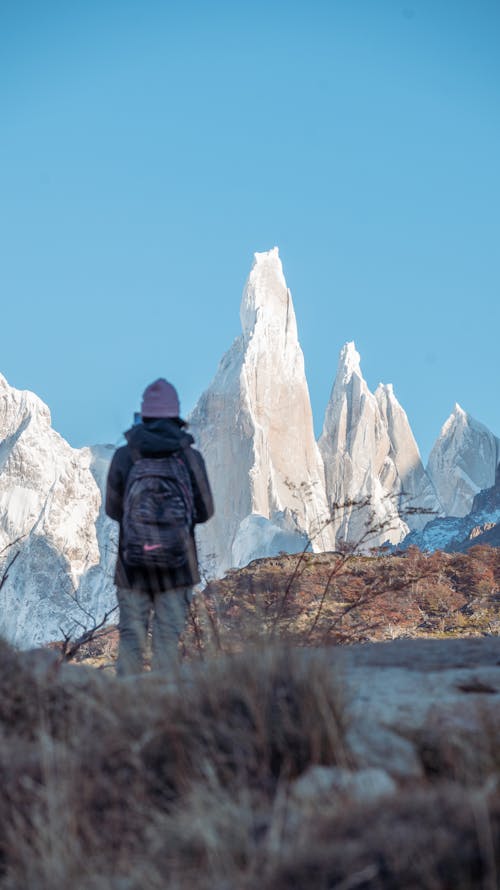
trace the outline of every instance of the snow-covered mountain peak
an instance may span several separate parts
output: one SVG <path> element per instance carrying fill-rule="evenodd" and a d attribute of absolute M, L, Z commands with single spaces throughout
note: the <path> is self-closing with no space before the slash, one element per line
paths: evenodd
<path fill-rule="evenodd" d="M 300 551 L 309 538 L 315 549 L 327 549 L 334 546 L 324 488 L 323 466 L 314 435 L 311 409 L 302 353 L 298 339 L 292 299 L 284 277 L 278 249 L 256 254 L 242 297 L 241 316 L 243 332 L 221 362 L 215 378 L 202 396 L 190 417 L 190 426 L 205 458 L 218 505 L 214 519 L 198 532 L 205 564 L 220 572 L 262 552 L 264 538 L 274 553 L 277 546 L 290 548 L 292 537 Z"/>
<path fill-rule="evenodd" d="M 441 428 L 440 437 L 446 436 L 450 435 L 450 431 L 454 431 L 469 424 L 470 421 L 474 425 L 474 421 L 461 406 L 458 402 L 456 402 L 452 411 Z"/>
<path fill-rule="evenodd" d="M 335 510 L 335 531 L 339 540 L 369 547 L 383 543 L 387 538 L 395 542 L 405 535 L 409 525 L 420 526 L 426 521 L 414 509 L 422 508 L 440 513 L 440 506 L 433 488 L 425 473 L 406 414 L 396 398 L 391 384 L 380 384 L 375 393 L 371 393 L 362 375 L 359 355 L 352 341 L 342 348 L 337 372 L 318 445 L 323 456 L 328 500 Z"/>
<path fill-rule="evenodd" d="M 243 292 L 240 311 L 240 315 L 244 339 L 250 338 L 258 325 L 264 331 L 272 328 L 297 337 L 295 317 L 290 293 L 287 287 L 279 254 L 278 247 L 274 248 L 268 251 L 254 254 L 254 261 Z"/>
<path fill-rule="evenodd" d="M 393 384 L 379 383 L 374 393 L 375 399 L 383 416 L 386 425 L 398 418 L 404 419 L 404 423 L 409 426 L 406 413 L 400 404 L 394 392 Z"/>
<path fill-rule="evenodd" d="M 378 399 L 384 396 L 388 398 L 392 398 L 396 399 L 394 392 L 394 387 L 392 383 L 385 384 L 381 382 L 379 383 L 375 391 L 375 395 Z"/>
<path fill-rule="evenodd" d="M 274 247 L 267 251 L 261 251 L 263 252 L 255 251 L 254 254 L 254 260 L 252 268 L 256 265 L 269 263 L 270 262 L 278 262 L 281 269 L 281 262 L 279 256 L 279 250 L 278 246 L 274 246 Z"/>
<path fill-rule="evenodd" d="M 471 509 L 474 496 L 480 491 L 489 488 L 494 484 L 496 468 L 500 457 L 500 442 L 489 429 L 466 412 L 457 402 L 452 412 L 445 422 L 430 454 L 427 470 L 434 484 L 446 514 L 459 517 L 465 516 Z"/>
<path fill-rule="evenodd" d="M 453 410 L 443 425 L 440 432 L 437 442 L 442 439 L 455 438 L 459 435 L 470 435 L 472 431 L 483 435 L 490 436 L 492 435 L 491 431 L 483 424 L 477 420 L 465 410 L 464 410 L 457 401 L 454 406 Z"/>
<path fill-rule="evenodd" d="M 356 349 L 354 341 L 350 341 L 343 346 L 340 353 L 336 379 L 339 384 L 344 385 L 348 384 L 354 374 L 362 379 L 362 374 L 360 366 L 360 355 Z"/>
<path fill-rule="evenodd" d="M 375 391 L 374 396 L 381 412 L 383 416 L 385 425 L 389 426 L 402 425 L 404 428 L 404 433 L 403 440 L 398 444 L 406 448 L 411 439 L 411 453 L 417 452 L 419 456 L 418 447 L 411 431 L 408 418 L 395 393 L 393 384 L 389 384 L 379 383 Z"/>
<path fill-rule="evenodd" d="M 19 390 L 11 387 L 5 377 L 0 373 L 0 438 L 5 438 L 15 431 L 21 424 L 27 425 L 33 417 L 43 428 L 48 429 L 51 425 L 51 414 L 47 405 L 34 393 L 29 390 Z"/>

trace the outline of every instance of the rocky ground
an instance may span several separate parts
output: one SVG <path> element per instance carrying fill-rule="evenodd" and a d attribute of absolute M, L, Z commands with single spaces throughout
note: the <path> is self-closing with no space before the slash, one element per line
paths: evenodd
<path fill-rule="evenodd" d="M 56 651 L 40 650 L 21 654 L 0 644 L 0 888 L 71 886 L 75 890 L 233 890 L 349 890 L 495 890 L 500 872 L 500 646 L 499 638 L 403 640 L 319 649 L 272 644 L 247 646 L 244 651 L 184 663 L 177 677 L 164 679 L 151 673 L 123 682 L 104 670 L 62 663 Z"/>

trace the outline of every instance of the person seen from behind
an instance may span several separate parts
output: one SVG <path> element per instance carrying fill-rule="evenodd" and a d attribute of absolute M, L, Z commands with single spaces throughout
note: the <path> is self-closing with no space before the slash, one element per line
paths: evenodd
<path fill-rule="evenodd" d="M 186 624 L 194 585 L 200 581 L 194 531 L 195 524 L 207 521 L 215 512 L 203 456 L 192 447 L 194 440 L 180 416 L 179 398 L 174 386 L 161 377 L 145 389 L 141 407 L 141 421 L 125 433 L 127 444 L 115 452 L 108 472 L 105 509 L 108 516 L 120 524 L 115 580 L 119 609 L 119 648 L 117 672 L 121 677 L 142 672 L 150 616 L 152 612 L 152 670 L 167 673 L 174 671 L 178 657 L 178 642 Z"/>

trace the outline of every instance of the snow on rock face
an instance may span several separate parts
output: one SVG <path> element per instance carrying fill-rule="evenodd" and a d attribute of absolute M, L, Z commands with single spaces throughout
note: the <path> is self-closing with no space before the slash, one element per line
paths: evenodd
<path fill-rule="evenodd" d="M 190 425 L 205 459 L 216 502 L 216 516 L 198 534 L 201 559 L 211 575 L 240 564 L 251 554 L 255 554 L 255 537 L 257 529 L 265 553 L 269 549 L 261 539 L 265 531 L 260 519 L 247 519 L 254 516 L 268 520 L 269 546 L 272 550 L 277 527 L 302 544 L 306 537 L 311 539 L 313 548 L 321 550 L 333 548 L 334 540 L 328 521 L 322 462 L 314 437 L 311 408 L 292 300 L 284 278 L 278 248 L 257 254 L 243 293 L 241 308 L 242 333 L 222 360 L 214 380 L 201 397 L 190 418 Z"/>
<path fill-rule="evenodd" d="M 281 521 L 281 525 L 257 514 L 251 514 L 241 521 L 233 544 L 232 551 L 235 567 L 239 568 L 248 565 L 253 559 L 278 556 L 282 553 L 292 554 L 310 549 L 307 535 L 297 531 L 293 520 L 289 520 L 289 531 L 286 527 L 287 523 L 286 510 L 281 517 L 276 517 L 277 521 Z"/>
<path fill-rule="evenodd" d="M 437 491 L 446 515 L 460 517 L 467 515 L 472 507 L 474 497 L 479 491 L 490 488 L 495 483 L 495 472 L 500 459 L 500 441 L 485 426 L 474 419 L 457 404 L 452 413 L 443 426 L 440 434 L 430 454 L 427 471 Z"/>
<path fill-rule="evenodd" d="M 114 600 L 112 580 L 113 550 L 111 524 L 103 515 L 101 489 L 104 484 L 112 449 L 106 447 L 74 449 L 52 429 L 49 409 L 35 394 L 11 388 L 0 374 L 0 552 L 0 578 L 13 556 L 18 552 L 0 592 L 0 634 L 21 647 L 36 645 L 62 636 L 62 631 L 70 632 L 77 622 L 88 625 L 90 620 L 84 609 L 99 619 Z M 74 602 L 76 595 L 83 609 Z"/>
<path fill-rule="evenodd" d="M 380 385 L 374 395 L 370 392 L 361 372 L 359 355 L 351 341 L 342 350 L 319 444 L 324 463 L 327 497 L 335 516 L 334 528 L 338 541 L 359 545 L 365 550 L 388 541 L 399 542 L 410 529 L 424 525 L 430 517 L 408 512 L 415 508 L 440 512 L 441 508 L 432 485 L 425 472 L 406 414 L 396 399 L 391 385 Z"/>
<path fill-rule="evenodd" d="M 432 517 L 443 513 L 443 509 L 435 488 L 423 466 L 418 447 L 412 432 L 406 413 L 394 395 L 392 384 L 380 384 L 374 393 L 385 425 L 387 429 L 391 445 L 387 463 L 392 467 L 391 473 L 382 480 L 386 488 L 388 482 L 392 482 L 392 491 L 399 494 L 398 509 L 411 530 L 423 528 Z"/>
<path fill-rule="evenodd" d="M 476 537 L 500 524 L 500 463 L 496 470 L 494 485 L 480 492 L 473 499 L 471 511 L 463 516 L 444 516 L 430 521 L 421 531 L 414 531 L 399 545 L 402 550 L 414 545 L 423 550 L 433 551 L 439 549 L 451 552 L 467 550 L 475 541 Z"/>

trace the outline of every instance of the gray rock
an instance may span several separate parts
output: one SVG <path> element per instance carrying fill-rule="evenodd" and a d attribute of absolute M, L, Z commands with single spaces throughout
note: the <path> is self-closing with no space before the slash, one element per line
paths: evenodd
<path fill-rule="evenodd" d="M 396 782 L 386 771 L 376 768 L 367 768 L 356 771 L 350 770 L 340 767 L 315 766 L 308 769 L 293 785 L 291 792 L 295 801 L 305 803 L 317 801 L 318 797 L 325 796 L 331 797 L 336 795 L 358 803 L 371 802 L 385 796 L 393 794 L 397 788 Z"/>
<path fill-rule="evenodd" d="M 420 777 L 437 767 L 452 775 L 454 767 L 471 781 L 480 783 L 491 771 L 498 769 L 500 759 L 498 740 L 500 736 L 500 639 L 493 637 L 484 639 L 419 641 L 413 640 L 355 646 L 332 652 L 332 670 L 338 682 L 343 704 L 343 717 L 348 727 L 345 736 L 346 754 L 360 770 L 369 767 L 384 770 L 396 779 Z"/>

